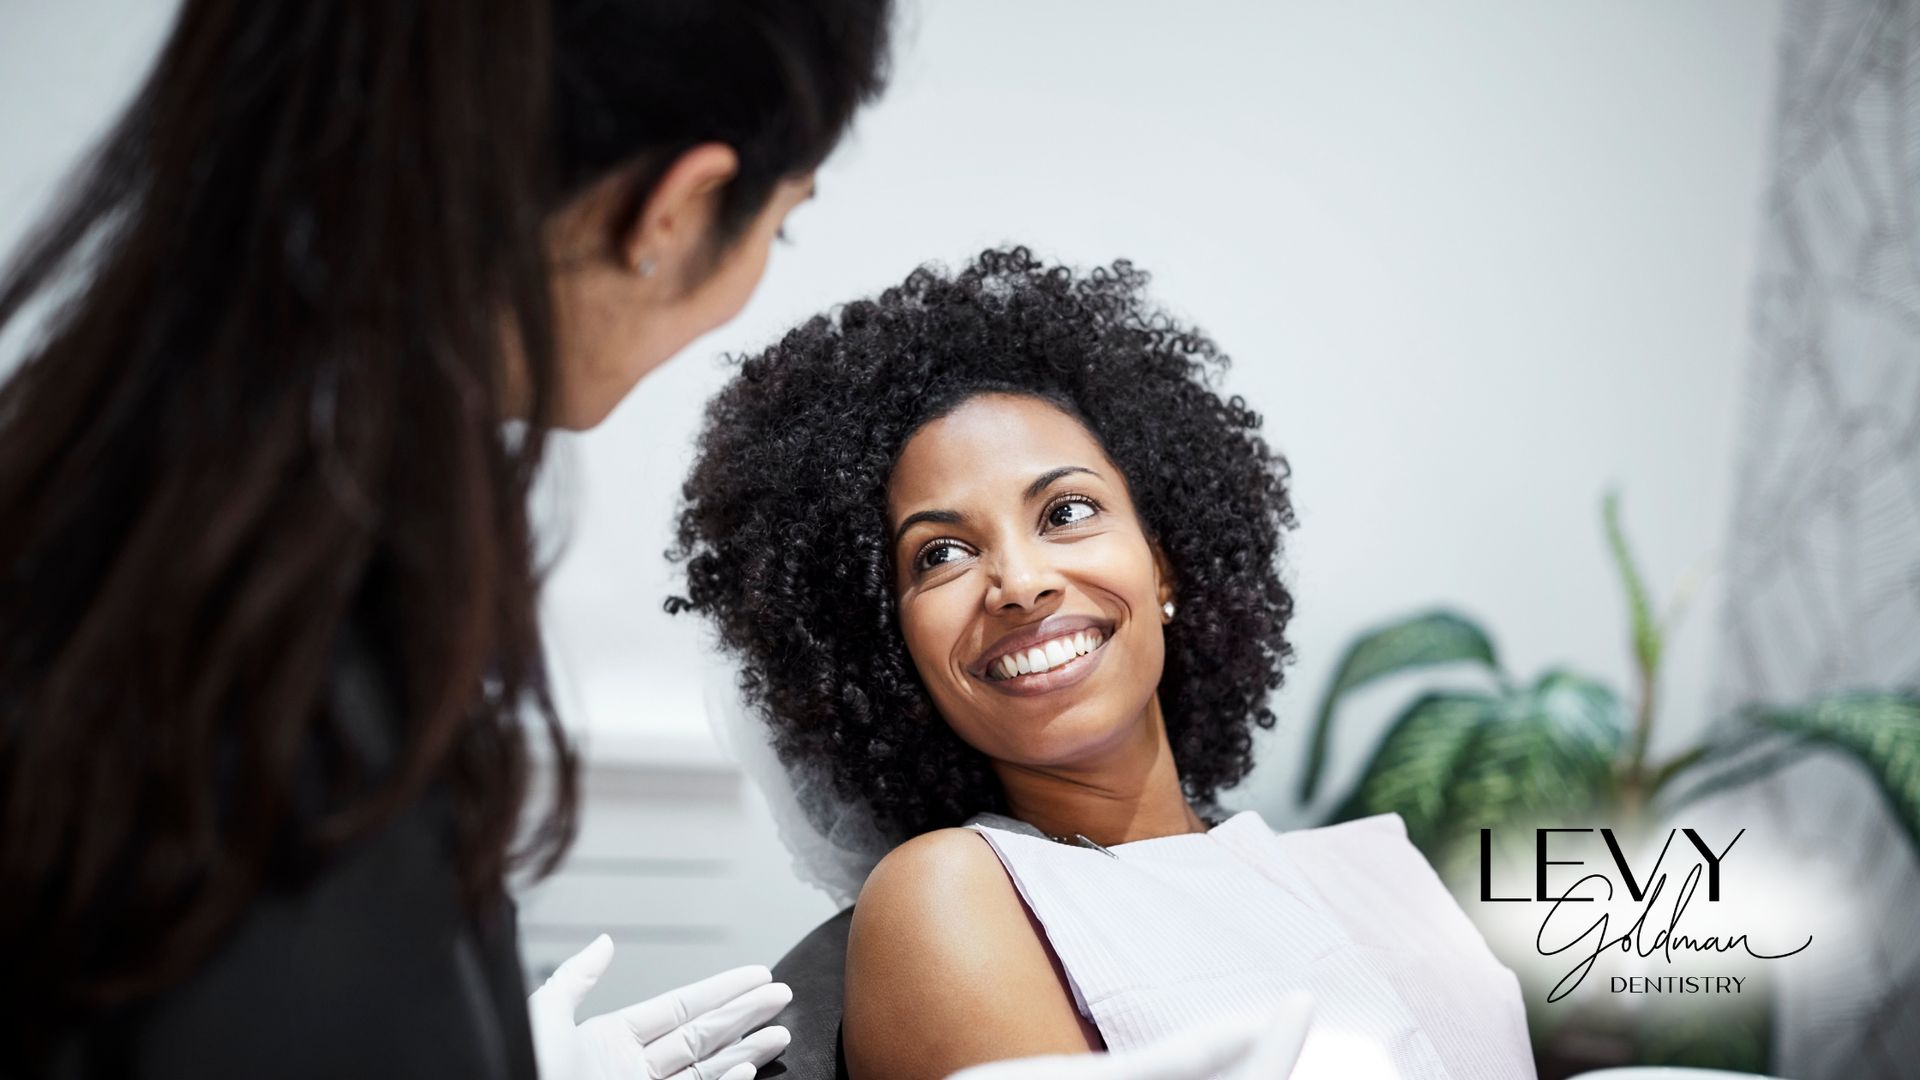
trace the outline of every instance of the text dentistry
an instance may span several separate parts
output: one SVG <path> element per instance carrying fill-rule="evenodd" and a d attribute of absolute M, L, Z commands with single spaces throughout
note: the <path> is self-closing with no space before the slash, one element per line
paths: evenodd
<path fill-rule="evenodd" d="M 1636 994 L 1739 994 L 1746 977 L 1718 976 L 1703 977 L 1683 976 L 1623 977 L 1615 976 L 1610 979 L 1610 992 Z"/>

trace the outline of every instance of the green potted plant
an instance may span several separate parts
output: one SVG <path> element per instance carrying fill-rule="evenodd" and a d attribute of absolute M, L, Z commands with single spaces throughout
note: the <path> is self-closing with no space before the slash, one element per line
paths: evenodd
<path fill-rule="evenodd" d="M 1491 636 L 1471 619 L 1446 610 L 1421 613 L 1364 633 L 1348 647 L 1317 710 L 1296 798 L 1304 806 L 1319 793 L 1335 725 L 1347 696 L 1388 676 L 1445 665 L 1471 665 L 1489 676 L 1485 689 L 1431 689 L 1419 694 L 1393 718 L 1352 788 L 1335 803 L 1328 823 L 1392 811 L 1404 818 L 1410 839 L 1457 889 L 1475 881 L 1483 855 L 1481 830 L 1522 822 L 1529 828 L 1605 819 L 1626 835 L 1639 833 L 1707 795 L 1748 783 L 1803 757 L 1809 747 L 1826 747 L 1849 755 L 1864 767 L 1918 851 L 1920 847 L 1920 698 L 1901 692 L 1844 694 L 1795 707 L 1750 706 L 1725 719 L 1695 745 L 1658 761 L 1650 755 L 1661 661 L 1678 605 L 1659 618 L 1626 543 L 1615 495 L 1602 504 L 1606 535 L 1627 599 L 1637 685 L 1630 699 L 1598 680 L 1566 669 L 1551 669 L 1530 682 L 1517 681 L 1501 667 Z M 1573 1026 L 1598 1026 L 1597 1037 L 1629 1042 L 1631 1056 L 1645 1062 L 1765 1069 L 1768 1039 L 1765 998 L 1742 1017 L 1719 1016 L 1703 1030 L 1618 1030 L 1618 1017 L 1568 1017 Z M 1555 1044 L 1576 1036 L 1533 1019 L 1545 1076 Z"/>

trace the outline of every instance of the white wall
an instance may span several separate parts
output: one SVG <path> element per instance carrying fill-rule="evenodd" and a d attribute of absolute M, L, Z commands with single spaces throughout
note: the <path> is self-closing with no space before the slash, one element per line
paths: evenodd
<path fill-rule="evenodd" d="M 615 773 L 635 761 L 719 775 L 701 708 L 702 633 L 659 609 L 674 580 L 661 556 L 700 401 L 726 377 L 717 356 L 765 344 L 794 320 L 896 281 L 924 259 L 956 262 L 985 246 L 1014 240 L 1080 266 L 1126 256 L 1154 272 L 1156 295 L 1210 332 L 1237 361 L 1229 385 L 1267 413 L 1267 435 L 1292 458 L 1301 523 L 1287 557 L 1299 600 L 1298 661 L 1276 703 L 1283 722 L 1240 801 L 1297 821 L 1280 790 L 1294 777 L 1302 726 L 1345 641 L 1367 625 L 1429 604 L 1455 604 L 1487 620 L 1517 673 L 1565 662 L 1627 682 L 1624 615 L 1599 536 L 1598 497 L 1616 483 L 1649 577 L 1664 592 L 1691 563 L 1718 551 L 1729 512 L 1736 393 L 1773 85 L 1778 0 L 1400 0 L 1367 3 L 942 0 L 906 8 L 892 89 L 820 175 L 820 198 L 795 216 L 759 295 L 743 317 L 652 377 L 599 431 L 565 442 L 559 489 L 571 508 L 570 542 L 548 590 L 549 629 L 569 713 Z M 131 86 L 171 7 L 169 0 L 0 0 L 0 243 L 10 242 L 66 162 Z M 701 802 L 662 779 L 640 809 L 602 797 L 589 810 L 595 858 L 664 859 L 699 835 L 730 849 L 743 898 L 709 909 L 729 927 L 697 960 L 768 959 L 829 907 L 788 882 L 756 799 Z M 1704 719 L 1715 601 L 1710 589 L 1681 633 L 1664 699 L 1676 733 Z M 639 935 L 622 989 L 666 984 L 682 965 Z M 1335 789 L 1359 766 L 1365 723 L 1343 736 Z M 1376 724 L 1391 690 L 1371 696 Z"/>
<path fill-rule="evenodd" d="M 818 202 L 799 211 L 749 312 L 650 379 L 603 428 L 575 441 L 576 531 L 550 592 L 553 638 L 583 693 L 581 714 L 596 730 L 694 745 L 701 729 L 696 686 L 679 674 L 700 662 L 700 642 L 657 608 L 674 579 L 660 559 L 700 400 L 726 377 L 717 355 L 763 345 L 798 318 L 896 281 L 924 259 L 961 260 L 984 246 L 1015 240 L 1077 265 L 1128 257 L 1153 271 L 1157 296 L 1213 334 L 1236 361 L 1229 385 L 1266 412 L 1268 436 L 1292 458 L 1301 523 L 1288 557 L 1299 600 L 1298 662 L 1276 704 L 1283 723 L 1241 802 L 1276 807 L 1295 766 L 1302 725 L 1346 640 L 1364 626 L 1429 604 L 1454 604 L 1487 620 L 1517 673 L 1565 662 L 1628 683 L 1624 608 L 1600 539 L 1600 493 L 1617 484 L 1646 570 L 1660 592 L 1717 551 L 1729 508 L 1736 393 L 1772 92 L 1778 4 L 1748 2 L 1421 3 L 946 3 L 908 8 L 893 88 L 821 174 Z M 1665 698 L 1675 735 L 1703 720 L 1716 599 L 1709 588 L 1680 632 Z M 1340 744 L 1347 775 L 1367 742 L 1357 727 Z"/>
<path fill-rule="evenodd" d="M 76 157 L 101 133 L 114 112 L 139 84 L 172 18 L 174 0 L 0 0 L 0 253 L 11 249 Z"/>

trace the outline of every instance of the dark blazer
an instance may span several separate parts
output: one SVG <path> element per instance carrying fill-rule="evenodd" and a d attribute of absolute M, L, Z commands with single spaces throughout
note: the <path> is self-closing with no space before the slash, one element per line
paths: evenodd
<path fill-rule="evenodd" d="M 195 975 L 162 993 L 100 1018 L 65 1042 L 50 1073 L 61 1080 L 276 1078 L 325 1080 L 399 1078 L 426 1080 L 536 1080 L 513 907 L 506 899 L 475 919 L 458 900 L 452 808 L 442 793 L 433 791 L 297 884 L 265 888 Z M 390 761 L 400 724 L 382 664 L 347 634 L 333 676 L 333 719 L 355 751 L 377 767 Z"/>

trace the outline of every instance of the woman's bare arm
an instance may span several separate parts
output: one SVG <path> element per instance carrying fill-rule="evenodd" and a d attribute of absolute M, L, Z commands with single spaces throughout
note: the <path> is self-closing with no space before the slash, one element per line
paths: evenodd
<path fill-rule="evenodd" d="M 1004 1058 L 1101 1049 L 1099 1034 L 1077 1012 L 1063 972 L 996 855 L 982 837 L 969 830 L 947 829 L 917 837 L 889 854 L 873 872 L 859 898 L 849 938 L 843 1029 L 848 1066 L 852 1080 L 940 1080 L 960 1068 Z"/>

